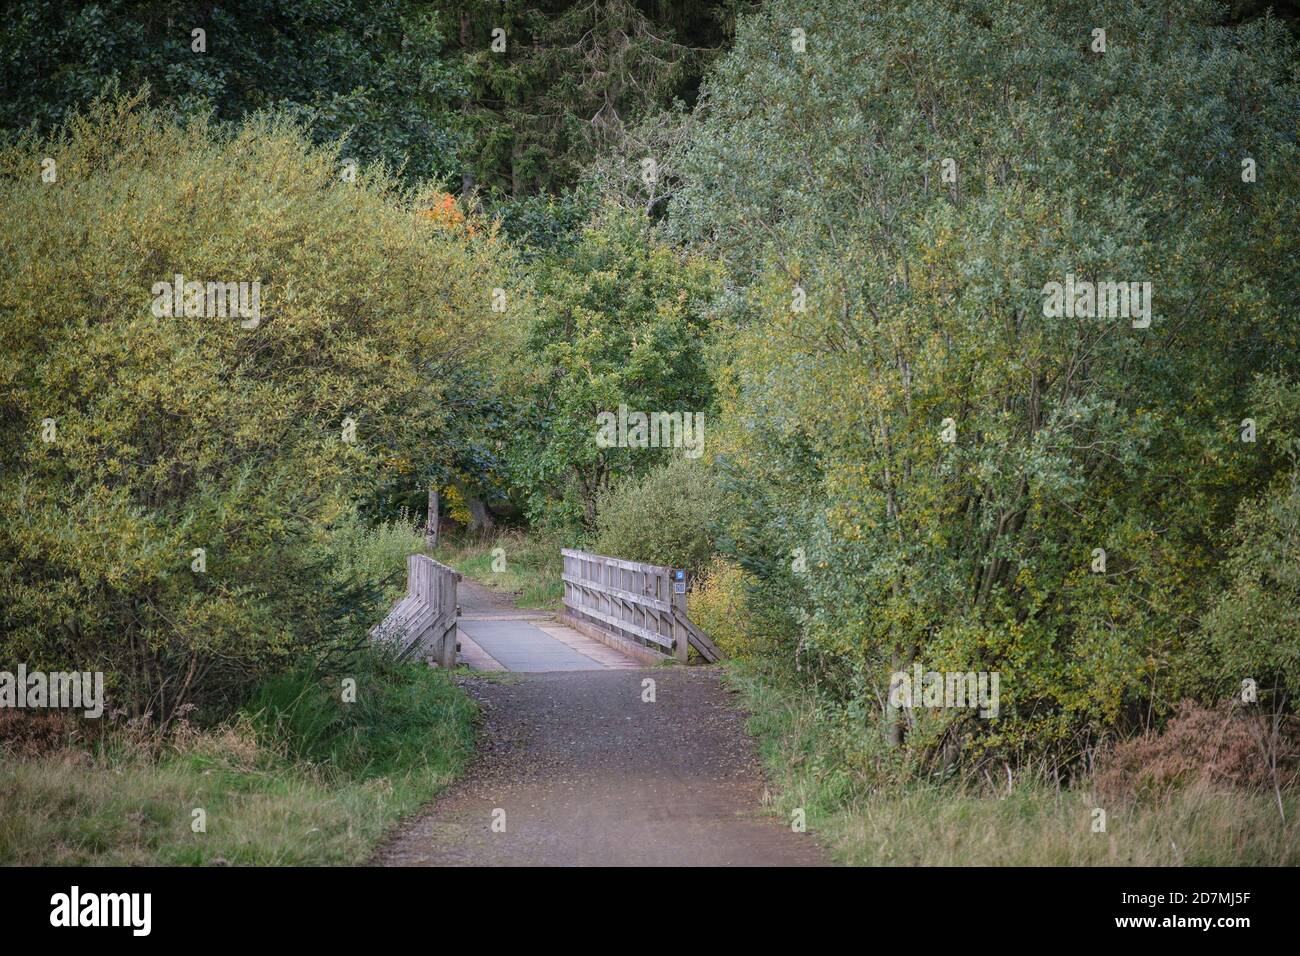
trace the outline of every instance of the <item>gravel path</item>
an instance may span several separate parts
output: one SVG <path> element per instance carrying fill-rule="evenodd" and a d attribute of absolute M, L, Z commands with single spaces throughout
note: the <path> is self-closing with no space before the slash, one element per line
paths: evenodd
<path fill-rule="evenodd" d="M 819 865 L 825 860 L 811 837 L 760 811 L 764 786 L 742 715 L 733 708 L 715 667 L 669 667 L 514 675 L 502 681 L 468 676 L 463 684 L 484 706 L 480 753 L 467 775 L 381 846 L 373 862 L 382 865 L 602 865 L 667 866 Z M 655 703 L 642 702 L 643 679 L 655 680 Z"/>

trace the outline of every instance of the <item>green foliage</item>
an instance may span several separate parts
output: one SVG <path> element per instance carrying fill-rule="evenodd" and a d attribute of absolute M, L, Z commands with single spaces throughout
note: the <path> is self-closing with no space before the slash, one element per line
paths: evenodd
<path fill-rule="evenodd" d="M 731 0 L 707 6 L 685 0 L 543 0 L 527 3 L 484 4 L 478 0 L 454 0 L 442 5 L 446 32 L 458 34 L 462 65 L 471 89 L 463 116 L 469 137 L 466 178 L 491 195 L 518 199 L 547 192 L 558 193 L 576 184 L 587 164 L 623 144 L 633 126 L 679 99 L 692 102 L 703 69 L 723 40 L 737 3 Z M 499 28 L 506 32 L 506 50 L 492 51 L 492 32 Z"/>
<path fill-rule="evenodd" d="M 363 780 L 417 771 L 432 760 L 456 766 L 463 765 L 472 753 L 473 703 L 443 675 L 420 663 L 398 664 L 376 653 L 366 653 L 326 676 L 314 670 L 298 669 L 264 681 L 245 707 L 263 745 L 277 747 L 296 760 L 328 766 L 332 771 Z M 342 680 L 356 681 L 356 698 L 352 703 L 343 700 Z"/>
<path fill-rule="evenodd" d="M 824 685 L 893 724 L 883 705 L 893 670 L 916 660 L 928 669 L 1000 671 L 1003 715 L 996 723 L 949 711 L 906 712 L 892 729 L 939 767 L 955 740 L 1016 755 L 1057 747 L 1077 754 L 1095 737 L 1167 708 L 1191 682 L 1189 644 L 1212 593 L 1216 537 L 1243 497 L 1259 493 L 1288 462 L 1265 444 L 1241 442 L 1237 423 L 1256 412 L 1250 377 L 1269 367 L 1293 379 L 1300 367 L 1294 319 L 1300 299 L 1292 268 L 1300 235 L 1294 119 L 1300 107 L 1288 34 L 1267 19 L 1225 30 L 1216 5 L 1194 2 L 1159 10 L 1131 1 L 1106 5 L 1107 52 L 1090 50 L 1095 10 L 1031 4 L 774 0 L 740 22 L 735 45 L 706 84 L 695 135 L 678 165 L 685 182 L 671 215 L 679 234 L 723 259 L 728 277 L 718 455 L 734 503 L 723 540 L 749 573 L 772 623 L 788 614 L 787 646 Z M 1066 277 L 1153 283 L 1154 319 L 1144 330 L 1121 318 L 1048 318 L 1042 287 Z M 1256 160 L 1259 182 L 1242 182 L 1242 158 Z M 807 50 L 791 49 L 791 27 L 807 31 Z M 806 551 L 808 574 L 790 570 L 797 550 Z M 1108 553 L 1104 574 L 1091 570 L 1097 548 Z M 793 308 L 796 285 L 807 293 L 806 312 Z M 949 158 L 957 181 L 941 178 Z"/>
<path fill-rule="evenodd" d="M 0 624 L 0 656 L 48 669 L 105 670 L 112 706 L 170 721 L 192 703 L 228 713 L 253 678 L 356 642 L 383 598 L 374 567 L 347 558 L 355 505 L 395 475 L 419 486 L 462 454 L 442 387 L 451 370 L 472 365 L 488 383 L 511 328 L 490 312 L 490 289 L 508 284 L 506 261 L 492 232 L 447 228 L 414 213 L 432 203 L 429 194 L 404 194 L 384 175 L 363 168 L 355 185 L 339 181 L 336 152 L 315 148 L 286 121 L 256 120 L 233 132 L 197 118 L 184 127 L 128 100 L 99 104 L 45 142 L 28 138 L 1 153 L 0 332 L 7 345 L 0 364 Z M 261 320 L 254 328 L 234 317 L 156 316 L 156 285 L 179 273 L 194 282 L 261 281 Z M 42 158 L 57 158 L 58 181 L 41 181 Z M 193 570 L 197 548 L 205 549 L 205 570 Z"/>
<path fill-rule="evenodd" d="M 715 551 L 711 528 L 722 506 L 722 493 L 707 467 L 698 460 L 677 457 L 641 477 L 629 476 L 602 493 L 597 502 L 597 535 L 593 548 L 600 554 L 700 572 Z"/>
<path fill-rule="evenodd" d="M 530 262 L 547 255 L 569 254 L 581 235 L 582 228 L 595 210 L 585 195 L 570 192 L 559 196 L 543 195 L 529 196 L 516 200 L 504 200 L 493 203 L 492 214 L 499 220 L 503 232 L 519 246 L 521 258 Z"/>
<path fill-rule="evenodd" d="M 331 143 L 348 134 L 347 156 L 366 164 L 381 160 L 419 179 L 456 173 L 460 133 L 456 126 L 455 104 L 464 93 L 457 66 L 440 58 L 441 39 L 428 5 L 397 0 L 377 2 L 298 0 L 247 0 L 215 6 L 190 0 L 102 0 L 96 3 L 37 0 L 14 9 L 0 28 L 0 69 L 8 86 L 0 110 L 0 127 L 52 129 L 114 83 L 129 91 L 148 83 L 157 103 L 188 112 L 210 107 L 219 121 L 237 121 L 256 111 L 277 108 L 308 124 L 317 142 Z M 192 30 L 205 30 L 206 52 L 193 51 Z"/>
<path fill-rule="evenodd" d="M 1261 701 L 1283 708 L 1300 698 L 1300 468 L 1278 478 L 1274 488 L 1257 498 L 1243 502 L 1231 531 L 1231 549 L 1224 568 L 1229 579 L 1228 588 L 1215 602 L 1201 622 L 1221 689 L 1239 693 L 1243 680 L 1250 679 L 1257 684 Z"/>
<path fill-rule="evenodd" d="M 559 609 L 564 591 L 562 548 L 574 543 L 556 535 L 509 530 L 488 536 L 467 536 L 441 539 L 433 556 L 481 584 L 511 595 L 516 606 L 523 608 Z"/>
<path fill-rule="evenodd" d="M 531 517 L 557 523 L 594 525 L 597 497 L 613 477 L 641 473 L 668 455 L 667 449 L 598 447 L 597 416 L 626 404 L 630 410 L 701 413 L 710 406 L 712 385 L 705 358 L 708 324 L 703 310 L 713 290 L 714 273 L 707 262 L 665 246 L 643 219 L 612 208 L 588 225 L 569 249 L 535 262 L 536 304 L 525 344 L 519 434 L 511 451 L 514 478 L 527 495 Z"/>

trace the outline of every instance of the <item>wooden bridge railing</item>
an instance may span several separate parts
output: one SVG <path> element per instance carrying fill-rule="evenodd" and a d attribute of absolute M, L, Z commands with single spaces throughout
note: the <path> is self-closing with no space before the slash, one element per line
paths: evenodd
<path fill-rule="evenodd" d="M 686 607 L 685 572 L 666 567 L 637 562 L 571 549 L 562 549 L 565 615 L 573 621 L 663 654 L 675 654 L 678 660 L 686 662 L 689 646 L 694 646 L 706 661 L 715 662 L 723 656 L 716 646 L 688 617 Z"/>
<path fill-rule="evenodd" d="M 393 644 L 400 659 L 411 657 L 434 657 L 441 667 L 450 668 L 456 666 L 457 620 L 460 612 L 457 602 L 457 585 L 461 577 L 459 572 L 422 554 L 408 555 L 408 572 L 407 593 L 394 606 L 385 619 L 370 631 L 371 640 Z"/>

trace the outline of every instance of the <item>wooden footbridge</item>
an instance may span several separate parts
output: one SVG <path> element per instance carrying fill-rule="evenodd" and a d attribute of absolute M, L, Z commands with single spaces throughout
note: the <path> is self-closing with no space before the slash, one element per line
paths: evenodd
<path fill-rule="evenodd" d="M 446 668 L 461 663 L 481 670 L 543 671 L 599 669 L 650 665 L 673 659 L 686 663 L 692 647 L 704 662 L 716 662 L 723 657 L 715 645 L 689 618 L 686 611 L 687 571 L 563 548 L 564 610 L 557 615 L 535 612 L 471 609 L 465 614 L 457 598 L 462 587 L 479 588 L 471 582 L 463 584 L 460 573 L 423 554 L 408 556 L 408 591 L 370 635 L 374 641 L 391 644 L 401 659 L 425 659 Z"/>

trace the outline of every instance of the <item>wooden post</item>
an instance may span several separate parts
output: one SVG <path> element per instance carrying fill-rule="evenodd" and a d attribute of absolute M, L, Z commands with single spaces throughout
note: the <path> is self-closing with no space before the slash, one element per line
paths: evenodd
<path fill-rule="evenodd" d="M 458 585 L 460 574 L 444 576 L 441 585 L 439 612 L 440 617 L 447 612 L 451 612 L 450 625 L 444 636 L 440 650 L 439 665 L 445 669 L 455 668 L 457 659 L 458 625 L 460 610 L 458 602 Z"/>
<path fill-rule="evenodd" d="M 687 603 L 685 591 L 678 592 L 676 585 L 677 572 L 675 570 L 670 581 L 671 601 L 674 611 L 672 618 L 672 628 L 676 657 L 679 662 L 685 664 L 688 660 L 689 647 L 688 632 L 683 622 L 687 617 Z"/>
<path fill-rule="evenodd" d="M 456 620 L 454 618 L 445 633 L 440 643 L 438 661 L 440 668 L 451 669 L 456 666 L 456 652 L 458 628 Z"/>
<path fill-rule="evenodd" d="M 432 549 L 437 547 L 439 515 L 439 492 L 435 486 L 431 486 L 428 492 L 428 517 L 426 527 L 425 543 L 427 548 Z"/>

